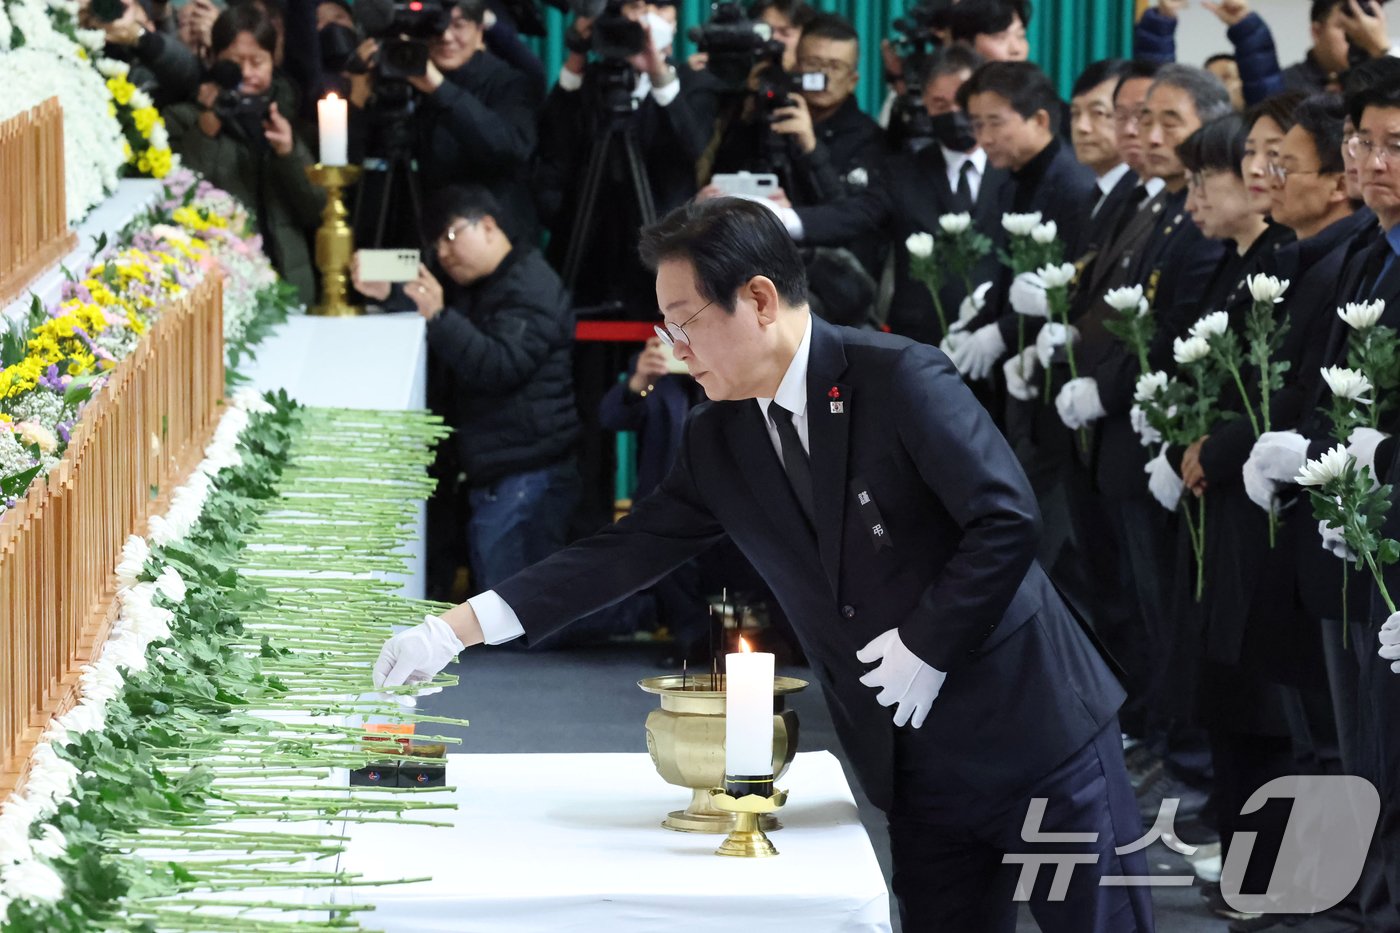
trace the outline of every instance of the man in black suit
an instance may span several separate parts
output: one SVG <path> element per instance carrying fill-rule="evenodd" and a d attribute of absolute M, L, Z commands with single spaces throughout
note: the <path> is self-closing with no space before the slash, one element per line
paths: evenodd
<path fill-rule="evenodd" d="M 1140 180 L 1119 151 L 1114 120 L 1114 97 L 1120 80 L 1130 73 L 1131 63 L 1120 59 L 1104 59 L 1090 64 L 1076 79 L 1072 89 L 1069 109 L 1072 141 L 1076 158 L 1095 173 L 1098 196 L 1090 212 L 1091 223 L 1096 227 L 1102 218 L 1116 218 L 1130 198 Z"/>
<path fill-rule="evenodd" d="M 444 667 L 463 646 L 525 636 L 531 641 L 640 588 L 728 535 L 771 587 L 792 622 L 826 698 L 839 736 L 871 801 L 889 813 L 897 897 L 908 930 L 1002 930 L 1014 927 L 1017 867 L 1002 860 L 1009 852 L 1076 852 L 1093 858 L 1072 871 L 1067 898 L 1055 900 L 1040 884 L 1030 906 L 1044 929 L 1070 932 L 1153 929 L 1146 890 L 1099 884 L 1102 877 L 1146 874 L 1142 853 L 1116 854 L 1143 832 L 1122 761 L 1116 711 L 1124 693 L 1034 559 L 1037 519 L 1035 500 L 1009 448 L 944 356 L 934 348 L 893 336 L 828 326 L 808 312 L 804 265 L 782 225 L 763 206 L 727 197 L 680 208 L 644 234 L 644 256 L 655 269 L 665 335 L 712 401 L 693 411 L 676 464 L 661 486 L 618 523 L 462 605 L 389 639 L 374 670 L 378 684 L 420 683 Z M 1031 847 L 1021 838 L 1034 798 L 1046 798 L 1041 831 L 1085 833 L 1093 842 Z"/>
<path fill-rule="evenodd" d="M 910 262 L 905 242 L 912 233 L 937 231 L 940 216 L 951 213 L 970 212 L 975 228 L 998 244 L 1004 236 L 1000 221 L 1010 192 L 1010 173 L 991 166 L 972 135 L 970 124 L 958 101 L 957 91 L 983 60 L 961 44 L 932 52 L 921 80 L 924 104 L 936 137 L 917 151 L 900 153 L 887 161 L 883 179 L 863 193 L 830 203 L 796 208 L 805 244 L 832 245 L 872 238 L 889 241 L 894 254 L 893 289 L 886 320 L 892 332 L 935 345 L 944 339 L 928 288 L 909 274 Z M 962 279 L 951 274 L 940 293 L 944 309 L 952 317 L 967 294 Z M 972 272 L 973 285 L 993 280 L 1000 266 L 993 250 Z"/>

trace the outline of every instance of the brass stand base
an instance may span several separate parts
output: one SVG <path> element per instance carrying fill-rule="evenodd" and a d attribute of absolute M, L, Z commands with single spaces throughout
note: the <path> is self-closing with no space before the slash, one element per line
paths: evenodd
<path fill-rule="evenodd" d="M 709 802 L 709 789 L 695 789 L 689 806 L 683 810 L 671 811 L 661 824 L 663 828 L 680 832 L 718 834 L 728 834 L 735 826 L 734 813 L 713 808 Z M 760 817 L 759 828 L 765 832 L 773 832 L 783 827 L 774 814 L 764 812 Z"/>
<path fill-rule="evenodd" d="M 757 813 L 736 813 L 734 828 L 716 851 L 717 855 L 725 856 L 757 858 L 777 856 L 778 852 L 766 835 L 757 825 Z"/>
<path fill-rule="evenodd" d="M 777 789 L 769 798 L 753 794 L 736 798 L 728 794 L 722 789 L 717 788 L 710 791 L 711 801 L 717 808 L 734 813 L 734 826 L 715 854 L 723 856 L 758 858 L 777 856 L 778 852 L 760 826 L 760 817 L 769 816 L 786 803 L 787 794 Z"/>

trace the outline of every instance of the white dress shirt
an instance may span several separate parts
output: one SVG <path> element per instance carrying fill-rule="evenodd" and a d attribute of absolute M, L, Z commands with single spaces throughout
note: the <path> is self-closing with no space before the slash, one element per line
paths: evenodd
<path fill-rule="evenodd" d="M 781 463 L 782 459 L 781 442 L 776 428 L 768 418 L 768 406 L 775 401 L 792 413 L 792 421 L 803 446 L 810 455 L 806 384 L 812 332 L 812 316 L 808 313 L 803 336 L 774 397 L 757 399 L 770 439 Z M 525 634 L 516 612 L 492 589 L 467 600 L 475 612 L 487 644 L 496 645 L 512 640 Z"/>
<path fill-rule="evenodd" d="M 987 158 L 985 151 L 978 147 L 967 153 L 952 150 L 940 144 L 945 163 L 950 190 L 956 193 L 958 186 L 963 163 L 970 162 L 972 167 L 968 174 L 969 185 L 974 205 L 978 201 L 981 183 L 986 170 Z"/>
<path fill-rule="evenodd" d="M 1091 216 L 1096 215 L 1103 205 L 1109 195 L 1119 182 L 1130 169 L 1126 162 L 1120 162 L 1117 166 L 1097 178 L 1096 184 L 1100 192 L 1100 196 L 1092 211 Z"/>

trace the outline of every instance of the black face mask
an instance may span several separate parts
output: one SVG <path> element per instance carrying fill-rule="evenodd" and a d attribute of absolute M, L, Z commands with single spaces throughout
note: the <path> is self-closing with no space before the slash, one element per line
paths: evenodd
<path fill-rule="evenodd" d="M 323 66 L 327 72 L 341 72 L 350 70 L 351 63 L 355 60 L 359 39 L 356 31 L 338 23 L 329 23 L 319 30 L 318 36 Z"/>
<path fill-rule="evenodd" d="M 965 152 L 975 147 L 976 141 L 969 118 L 963 111 L 953 111 L 932 117 L 930 123 L 934 137 L 943 146 L 954 151 Z"/>

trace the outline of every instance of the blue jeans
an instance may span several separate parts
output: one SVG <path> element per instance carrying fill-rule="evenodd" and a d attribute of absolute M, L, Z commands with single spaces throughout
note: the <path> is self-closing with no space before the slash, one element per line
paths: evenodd
<path fill-rule="evenodd" d="M 580 482 L 575 463 L 570 459 L 560 464 L 506 476 L 489 485 L 470 488 L 468 498 L 471 512 L 468 527 L 469 555 L 475 590 L 482 591 L 492 589 L 515 573 L 535 563 L 564 546 L 570 518 L 579 497 Z"/>

